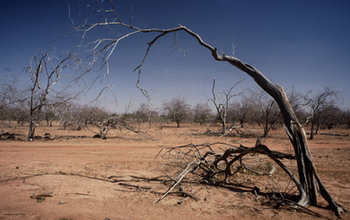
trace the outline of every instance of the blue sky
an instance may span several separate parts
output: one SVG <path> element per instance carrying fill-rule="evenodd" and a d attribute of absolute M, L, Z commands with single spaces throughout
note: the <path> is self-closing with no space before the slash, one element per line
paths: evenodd
<path fill-rule="evenodd" d="M 287 90 L 294 86 L 296 91 L 303 92 L 312 90 L 314 95 L 325 86 L 332 86 L 343 93 L 343 107 L 350 108 L 350 12 L 350 1 L 345 0 L 335 1 L 322 0 L 314 1 L 302 1 L 280 0 L 272 1 L 226 0 L 184 0 L 172 1 L 152 0 L 132 0 L 128 1 L 113 1 L 122 20 L 126 22 L 132 16 L 131 20 L 134 25 L 143 28 L 172 28 L 180 24 L 186 26 L 201 35 L 202 39 L 226 54 L 233 54 L 238 58 L 254 66 L 274 82 L 280 84 Z M 210 52 L 201 47 L 194 39 L 181 32 L 177 35 L 179 49 L 186 50 L 186 56 L 180 51 L 173 48 L 174 36 L 170 35 L 159 41 L 152 49 L 143 68 L 141 87 L 149 89 L 155 107 L 161 107 L 162 103 L 175 97 L 184 96 L 193 107 L 198 103 L 205 103 L 211 96 L 212 79 L 216 78 L 216 90 L 220 91 L 228 89 L 240 80 L 245 79 L 234 91 L 238 93 L 245 89 L 258 87 L 250 77 L 227 63 L 215 61 L 211 56 Z M 18 76 L 25 80 L 26 75 L 22 71 L 29 63 L 30 58 L 40 51 L 56 51 L 57 54 L 79 43 L 79 37 L 76 33 L 51 42 L 56 38 L 69 32 L 71 23 L 68 17 L 68 2 L 70 6 L 71 16 L 78 25 L 89 11 L 78 5 L 78 0 L 24 1 L 0 0 L 1 33 L 0 38 L 0 74 L 2 79 Z M 154 34 L 141 34 L 124 40 L 119 44 L 110 59 L 111 84 L 118 100 L 117 107 L 107 105 L 113 100 L 110 92 L 105 92 L 99 103 L 121 113 L 130 101 L 135 110 L 139 103 L 147 101 L 135 87 L 137 76 L 133 71 L 140 63 L 147 47 L 147 43 L 153 39 Z M 101 30 L 88 35 L 89 40 L 106 37 L 112 38 L 124 33 L 125 30 L 116 28 L 112 31 Z M 82 99 L 90 100 L 107 83 L 104 81 L 95 85 L 92 91 Z M 100 73 L 91 73 L 87 79 L 92 79 Z M 108 8 L 108 0 L 104 5 Z"/>

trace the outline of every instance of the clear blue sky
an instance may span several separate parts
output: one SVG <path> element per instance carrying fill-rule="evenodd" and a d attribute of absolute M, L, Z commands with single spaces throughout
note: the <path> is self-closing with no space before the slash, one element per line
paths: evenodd
<path fill-rule="evenodd" d="M 200 34 L 203 40 L 227 54 L 232 54 L 234 45 L 236 57 L 254 66 L 274 82 L 280 84 L 287 90 L 294 86 L 296 91 L 303 92 L 310 90 L 316 93 L 326 86 L 332 86 L 343 93 L 344 100 L 343 107 L 350 108 L 350 0 L 331 1 L 327 0 L 304 1 L 279 0 L 271 1 L 229 0 L 182 0 L 174 1 L 154 0 L 150 1 L 144 0 L 115 1 L 115 6 L 122 20 L 126 22 L 132 16 L 131 23 L 141 28 L 146 27 L 171 28 L 181 24 Z M 212 80 L 216 77 L 217 91 L 228 89 L 241 79 L 247 79 L 233 91 L 239 94 L 243 89 L 258 87 L 251 78 L 227 63 L 214 61 L 209 52 L 184 33 L 178 33 L 179 48 L 187 51 L 186 57 L 179 51 L 173 49 L 174 38 L 172 34 L 158 42 L 152 50 L 143 68 L 141 86 L 149 89 L 155 107 L 160 107 L 164 100 L 169 100 L 175 97 L 185 96 L 189 104 L 205 103 L 211 95 Z M 29 59 L 40 51 L 56 51 L 57 54 L 79 43 L 77 35 L 61 38 L 51 43 L 52 40 L 68 32 L 71 24 L 68 18 L 68 2 L 70 7 L 72 17 L 77 24 L 87 15 L 87 11 L 80 7 L 77 0 L 53 0 L 49 1 L 35 0 L 0 0 L 1 31 L 0 36 L 0 76 L 4 79 L 18 75 L 24 79 L 23 68 L 29 65 Z M 152 40 L 153 34 L 142 34 L 122 41 L 111 58 L 111 83 L 118 100 L 117 111 L 122 112 L 127 104 L 131 101 L 135 110 L 139 103 L 147 101 L 135 86 L 138 75 L 132 71 L 140 64 L 148 42 Z M 99 37 L 116 37 L 124 31 L 119 29 L 115 31 L 102 31 L 88 36 L 91 41 Z M 92 98 L 106 82 L 95 84 L 93 92 L 84 98 Z M 101 106 L 113 99 L 107 91 L 101 99 Z M 90 80 L 99 73 L 91 73 Z"/>

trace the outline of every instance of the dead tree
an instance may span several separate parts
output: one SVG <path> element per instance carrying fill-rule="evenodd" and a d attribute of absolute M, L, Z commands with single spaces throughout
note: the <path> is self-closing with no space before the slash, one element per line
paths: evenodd
<path fill-rule="evenodd" d="M 6 119 L 6 118 L 10 119 L 10 115 L 11 109 L 13 109 L 15 105 L 23 101 L 21 96 L 20 95 L 21 93 L 18 87 L 16 87 L 16 80 L 11 81 L 3 80 L 4 81 L 0 83 L 0 118 L 2 119 Z"/>
<path fill-rule="evenodd" d="M 215 80 L 214 78 L 213 83 L 212 92 L 213 98 L 210 99 L 213 103 L 217 111 L 217 113 L 222 124 L 222 135 L 226 135 L 228 131 L 227 130 L 227 116 L 230 104 L 231 97 L 232 98 L 236 96 L 238 96 L 243 93 L 242 92 L 238 94 L 231 94 L 232 90 L 236 87 L 236 85 L 242 82 L 243 80 L 240 81 L 233 85 L 228 91 L 224 91 L 220 92 L 217 94 L 215 94 Z"/>
<path fill-rule="evenodd" d="M 264 170 L 261 166 L 263 158 L 256 155 L 259 154 L 264 154 L 277 163 L 289 176 L 296 185 L 300 184 L 290 171 L 279 161 L 285 159 L 295 160 L 295 155 L 287 154 L 276 151 L 270 151 L 266 146 L 259 143 L 253 148 L 242 146 L 235 146 L 230 144 L 217 142 L 218 143 L 196 145 L 192 144 L 167 148 L 161 148 L 161 149 L 157 156 L 163 160 L 163 165 L 158 169 L 169 177 L 173 183 L 170 187 L 155 203 L 161 200 L 183 181 L 190 182 L 199 182 L 217 186 L 223 186 L 230 183 L 228 179 L 237 173 L 247 170 L 259 175 L 268 175 L 271 179 L 276 169 L 274 166 L 268 166 L 269 162 L 265 163 L 266 167 Z M 233 164 L 234 162 L 238 162 L 239 166 L 234 171 Z M 222 150 L 221 152 L 213 151 L 214 146 Z M 283 199 L 286 199 L 286 193 L 283 194 L 279 191 Z M 185 192 L 182 185 L 179 192 Z M 248 155 L 247 161 L 242 158 Z"/>
<path fill-rule="evenodd" d="M 209 107 L 208 104 L 198 104 L 194 107 L 193 112 L 194 110 L 194 122 L 196 122 L 200 124 L 201 125 L 205 123 L 208 123 L 212 115 L 212 111 Z"/>
<path fill-rule="evenodd" d="M 29 110 L 29 132 L 27 138 L 28 141 L 34 141 L 34 135 L 37 123 L 39 123 L 43 107 L 48 104 L 48 97 L 49 93 L 53 90 L 54 85 L 61 79 L 63 69 L 69 66 L 69 61 L 74 57 L 72 52 L 63 58 L 57 58 L 47 53 L 41 52 L 36 56 L 32 58 L 30 66 L 26 68 L 26 72 L 30 75 L 30 82 L 28 83 L 30 96 L 28 100 Z"/>
<path fill-rule="evenodd" d="M 322 117 L 335 108 L 335 99 L 336 99 L 341 95 L 340 92 L 335 90 L 330 87 L 326 87 L 325 86 L 324 91 L 320 92 L 312 98 L 308 98 L 308 103 L 305 105 L 309 106 L 311 114 L 311 126 L 310 139 L 313 139 L 315 133 L 317 134 L 320 124 Z M 314 132 L 314 129 L 317 124 L 316 132 Z"/>
<path fill-rule="evenodd" d="M 257 111 L 257 113 L 255 116 L 256 121 L 263 126 L 263 133 L 262 137 L 267 138 L 269 133 L 271 129 L 276 123 L 276 121 L 280 118 L 281 114 L 277 107 L 275 100 L 270 97 L 265 93 L 262 93 L 261 89 L 255 91 L 251 90 L 249 91 L 250 93 L 250 99 L 249 99 L 251 103 Z"/>
<path fill-rule="evenodd" d="M 94 58 L 90 66 L 97 62 L 97 57 L 104 53 L 108 54 L 103 58 L 103 62 L 108 62 L 110 55 L 114 50 L 119 42 L 124 39 L 137 34 L 146 33 L 159 33 L 153 40 L 149 42 L 145 55 L 140 65 L 134 70 L 138 72 L 140 80 L 142 67 L 153 45 L 161 38 L 169 34 L 173 34 L 182 31 L 196 39 L 200 45 L 209 50 L 213 58 L 218 61 L 223 61 L 228 63 L 246 73 L 254 79 L 257 84 L 275 100 L 279 107 L 283 118 L 286 132 L 293 146 L 298 168 L 299 180 L 291 173 L 286 170 L 287 174 L 291 177 L 298 187 L 300 195 L 298 205 L 305 207 L 309 205 L 317 205 L 317 186 L 322 197 L 329 203 L 329 206 L 337 215 L 346 210 L 333 199 L 322 182 L 316 170 L 308 144 L 305 132 L 298 120 L 295 114 L 284 90 L 281 86 L 272 82 L 267 78 L 257 69 L 253 66 L 235 57 L 224 54 L 219 54 L 217 49 L 207 43 L 196 33 L 184 26 L 180 25 L 174 28 L 166 29 L 151 28 L 149 29 L 139 28 L 130 23 L 130 24 L 122 22 L 117 13 L 111 0 L 111 10 L 100 9 L 105 13 L 111 12 L 115 15 L 115 19 L 111 21 L 107 19 L 97 23 L 89 24 L 86 23 L 80 26 L 75 27 L 75 31 L 82 31 L 84 36 L 91 30 L 97 27 L 104 27 L 121 26 L 131 31 L 117 38 L 109 38 L 99 39 L 95 41 L 92 50 Z M 260 148 L 269 154 L 269 150 L 265 146 L 260 146 Z M 284 166 L 282 162 L 275 161 L 282 164 L 280 166 Z M 138 79 L 137 85 L 140 89 Z"/>

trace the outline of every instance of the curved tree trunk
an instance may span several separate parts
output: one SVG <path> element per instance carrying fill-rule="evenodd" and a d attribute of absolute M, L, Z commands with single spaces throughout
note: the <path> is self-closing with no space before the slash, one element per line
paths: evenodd
<path fill-rule="evenodd" d="M 273 83 L 269 80 L 259 71 L 255 68 L 245 63 L 234 57 L 223 55 L 222 58 L 223 61 L 228 61 L 229 63 L 245 72 L 253 78 L 261 88 L 263 88 L 266 92 L 272 96 L 277 103 L 281 111 L 284 121 L 286 131 L 293 146 L 297 160 L 299 179 L 303 189 L 299 189 L 301 197 L 298 203 L 302 206 L 317 205 L 316 190 L 316 181 L 320 189 L 321 194 L 325 200 L 329 203 L 330 207 L 335 210 L 338 216 L 343 210 L 343 208 L 333 200 L 326 188 L 323 184 L 316 171 L 308 144 L 305 132 L 302 126 L 299 122 L 290 104 L 285 92 L 281 86 Z"/>

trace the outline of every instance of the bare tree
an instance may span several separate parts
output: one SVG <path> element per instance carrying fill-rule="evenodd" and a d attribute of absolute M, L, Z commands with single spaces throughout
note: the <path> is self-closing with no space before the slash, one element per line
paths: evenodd
<path fill-rule="evenodd" d="M 152 138 L 146 134 L 145 129 L 141 129 L 139 125 L 138 129 L 134 127 L 132 123 L 133 123 L 135 119 L 133 114 L 126 113 L 121 115 L 111 114 L 106 110 L 100 107 L 96 106 L 91 106 L 85 105 L 80 109 L 78 118 L 80 118 L 80 120 L 89 131 L 95 132 L 94 128 L 98 128 L 98 133 L 92 137 L 96 138 L 107 139 L 108 131 L 115 129 L 123 130 L 122 129 L 133 132 L 144 138 Z M 156 112 L 152 111 L 152 115 Z"/>
<path fill-rule="evenodd" d="M 102 108 L 101 108 L 97 106 L 93 106 L 91 107 L 85 106 L 82 111 L 80 117 L 84 122 L 85 126 L 87 127 L 90 125 L 98 128 L 99 130 L 99 134 L 93 137 L 98 137 L 102 139 L 107 139 L 107 135 L 110 130 L 114 128 L 116 128 L 118 121 L 115 117 L 110 117 L 108 112 Z"/>
<path fill-rule="evenodd" d="M 350 110 L 348 109 L 344 110 L 343 111 L 342 117 L 344 121 L 342 122 L 345 124 L 348 130 L 349 128 L 350 130 Z"/>
<path fill-rule="evenodd" d="M 333 128 L 337 127 L 337 125 L 343 123 L 342 112 L 339 107 L 335 106 L 332 107 L 330 107 L 328 111 L 320 118 L 318 125 L 316 129 L 315 134 L 318 134 L 318 129 L 323 129 L 321 130 L 327 129 L 329 130 Z"/>
<path fill-rule="evenodd" d="M 53 112 L 59 121 L 60 124 L 63 125 L 63 129 L 66 130 L 69 126 L 73 126 L 75 130 L 76 129 L 81 128 L 78 119 L 78 115 L 80 110 L 80 106 L 72 101 L 73 100 L 68 100 L 65 102 L 60 102 L 54 105 L 51 105 L 50 108 Z"/>
<path fill-rule="evenodd" d="M 55 118 L 55 114 L 53 110 L 48 106 L 44 106 L 44 116 L 47 126 L 48 127 L 52 127 L 52 123 Z"/>
<path fill-rule="evenodd" d="M 340 96 L 340 92 L 335 90 L 330 87 L 325 87 L 323 91 L 318 93 L 314 97 L 310 98 L 307 98 L 308 102 L 306 105 L 309 107 L 311 115 L 311 130 L 309 139 L 313 139 L 315 132 L 314 133 L 315 126 L 317 126 L 316 131 L 318 131 L 318 129 L 321 124 L 322 117 L 327 115 L 327 112 L 332 111 L 335 107 L 335 99 L 339 97 Z"/>
<path fill-rule="evenodd" d="M 210 121 L 210 119 L 212 116 L 212 111 L 209 107 L 208 104 L 197 104 L 194 109 L 194 121 L 201 124 L 201 125 Z"/>
<path fill-rule="evenodd" d="M 133 114 L 134 118 L 136 121 L 140 130 L 142 124 L 143 125 L 149 125 L 150 128 L 151 124 L 158 115 L 158 112 L 152 109 L 150 105 L 145 103 L 141 103 L 139 107 Z"/>
<path fill-rule="evenodd" d="M 257 114 L 255 114 L 255 121 L 263 126 L 263 133 L 262 137 L 264 138 L 268 137 L 269 132 L 273 126 L 275 126 L 277 119 L 281 116 L 281 112 L 278 110 L 276 101 L 269 96 L 267 95 L 269 94 L 264 93 L 260 90 L 255 90 L 257 91 L 250 90 L 250 96 L 249 100 L 250 100 L 255 109 Z"/>
<path fill-rule="evenodd" d="M 307 94 L 303 94 L 295 90 L 294 86 L 289 90 L 287 90 L 287 95 L 294 112 L 299 120 L 300 121 L 306 121 L 307 119 L 307 114 L 304 107 L 305 105 L 305 97 L 311 92 L 309 91 L 305 93 Z"/>
<path fill-rule="evenodd" d="M 54 91 L 53 88 L 56 83 L 61 79 L 62 75 L 62 71 L 69 66 L 69 61 L 73 60 L 73 53 L 68 54 L 65 58 L 61 57 L 58 58 L 48 54 L 49 53 L 40 52 L 37 56 L 33 57 L 30 62 L 30 66 L 26 68 L 26 72 L 30 75 L 30 83 L 28 83 L 30 96 L 28 100 L 29 110 L 29 132 L 27 138 L 28 141 L 34 141 L 34 135 L 37 124 L 41 119 L 42 108 L 48 104 L 48 96 L 51 91 Z"/>
<path fill-rule="evenodd" d="M 11 84 L 5 83 L 1 83 L 0 86 L 0 111 L 3 111 L 4 108 L 14 103 L 15 102 L 14 97 L 16 92 L 16 88 Z"/>
<path fill-rule="evenodd" d="M 182 123 L 185 119 L 189 117 L 191 113 L 190 105 L 186 103 L 186 101 L 184 97 L 180 98 L 180 97 L 172 99 L 170 102 L 164 102 L 163 105 L 163 109 L 169 120 L 176 122 L 178 128 L 179 126 L 180 128 L 180 123 Z"/>
<path fill-rule="evenodd" d="M 137 68 L 140 78 L 142 66 L 152 47 L 157 40 L 169 34 L 173 34 L 182 30 L 198 41 L 200 45 L 209 50 L 215 60 L 227 62 L 251 76 L 260 87 L 272 97 L 278 105 L 282 114 L 286 132 L 294 148 L 295 156 L 297 161 L 299 181 L 283 163 L 276 158 L 275 160 L 292 179 L 299 191 L 300 195 L 298 205 L 305 207 L 309 205 L 317 205 L 317 186 L 322 197 L 329 203 L 329 207 L 338 215 L 345 209 L 335 201 L 333 199 L 319 177 L 316 170 L 308 144 L 305 132 L 298 120 L 295 114 L 284 90 L 281 86 L 272 82 L 268 79 L 257 69 L 251 65 L 243 62 L 236 57 L 218 53 L 216 48 L 203 41 L 199 35 L 188 28 L 181 25 L 177 27 L 169 29 L 159 29 L 155 28 L 145 29 L 139 28 L 130 23 L 130 24 L 122 22 L 117 13 L 111 0 L 110 1 L 112 10 L 99 10 L 107 13 L 110 12 L 115 15 L 115 19 L 111 20 L 106 19 L 100 22 L 90 24 L 86 23 L 80 26 L 76 26 L 75 30 L 84 32 L 84 36 L 92 29 L 103 26 L 111 28 L 114 26 L 121 26 L 131 31 L 116 38 L 100 38 L 95 41 L 92 50 L 94 59 L 92 65 L 97 61 L 97 57 L 102 53 L 108 53 L 104 58 L 104 62 L 108 63 L 109 56 L 114 50 L 120 41 L 128 37 L 136 34 L 153 32 L 158 34 L 152 41 L 148 43 L 148 47 L 145 56 L 141 63 Z M 257 149 L 253 148 L 240 153 L 241 157 Z M 259 149 L 263 148 L 273 159 L 273 157 L 266 146 L 258 145 Z M 238 157 L 236 157 L 227 164 L 227 171 L 232 164 L 236 161 Z M 136 85 L 139 86 L 139 80 Z"/>
<path fill-rule="evenodd" d="M 12 120 L 13 112 L 17 105 L 19 105 L 23 102 L 23 98 L 22 93 L 19 88 L 16 84 L 16 80 L 11 81 L 3 80 L 0 84 L 0 119 L 4 120 L 5 119 Z"/>
<path fill-rule="evenodd" d="M 241 100 L 239 101 L 233 102 L 230 106 L 229 111 L 232 116 L 232 120 L 233 122 L 237 121 L 240 123 L 240 127 L 243 127 L 245 122 L 249 121 L 248 120 L 251 116 L 254 110 L 254 108 L 249 99 L 243 96 Z"/>
<path fill-rule="evenodd" d="M 232 90 L 240 83 L 244 80 L 242 80 L 233 85 L 228 91 L 224 90 L 225 91 L 218 92 L 218 94 L 215 94 L 215 80 L 214 78 L 213 83 L 212 92 L 213 98 L 210 99 L 213 103 L 217 112 L 219 118 L 222 124 L 222 134 L 225 135 L 227 134 L 227 116 L 230 104 L 230 100 L 234 97 L 241 95 L 243 92 L 236 94 L 231 94 Z"/>

